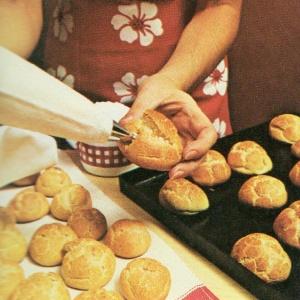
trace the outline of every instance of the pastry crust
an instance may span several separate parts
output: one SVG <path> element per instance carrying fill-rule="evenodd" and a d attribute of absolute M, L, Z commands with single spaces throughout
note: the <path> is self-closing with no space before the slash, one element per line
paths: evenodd
<path fill-rule="evenodd" d="M 32 238 L 29 247 L 29 253 L 31 257 L 34 261 L 40 265 L 45 266 L 52 266 L 59 265 L 62 261 L 64 254 L 64 245 L 69 242 L 77 239 L 77 235 L 75 233 L 70 227 L 63 224 L 57 223 L 50 224 L 46 224 L 37 229 Z"/>
<path fill-rule="evenodd" d="M 292 143 L 291 150 L 292 154 L 298 158 L 300 158 L 300 140 L 298 140 L 298 141 L 293 144 Z"/>
<path fill-rule="evenodd" d="M 108 291 L 102 288 L 95 288 L 97 289 L 93 289 L 86 291 L 84 291 L 73 299 L 76 300 L 100 300 L 98 299 L 105 300 L 124 300 L 124 299 L 118 292 L 114 291 Z"/>
<path fill-rule="evenodd" d="M 70 184 L 70 185 L 63 187 L 60 192 L 57 193 L 53 198 L 50 209 L 53 216 L 60 220 L 67 221 L 70 216 L 76 209 L 81 208 L 92 208 L 92 203 L 91 196 L 88 190 L 83 187 L 82 185 L 78 184 Z"/>
<path fill-rule="evenodd" d="M 159 198 L 160 204 L 166 208 L 178 213 L 185 214 L 195 214 L 208 209 L 209 207 L 209 202 L 206 194 L 200 187 L 188 180 L 183 178 L 176 179 L 168 179 L 165 183 L 160 190 L 159 194 Z"/>
<path fill-rule="evenodd" d="M 91 238 L 97 240 L 102 238 L 107 231 L 107 221 L 105 217 L 98 209 L 94 208 L 79 208 L 74 211 L 68 219 L 68 225 L 72 228 L 79 238 Z"/>
<path fill-rule="evenodd" d="M 83 290 L 87 290 L 98 287 L 102 287 L 111 280 L 115 271 L 116 263 L 116 259 L 111 249 L 101 242 L 91 239 L 78 239 L 65 245 L 65 251 L 67 252 L 63 260 L 61 270 L 61 274 L 66 284 L 71 287 Z"/>
<path fill-rule="evenodd" d="M 224 156 L 219 152 L 215 150 L 209 150 L 199 161 L 197 168 L 193 171 L 192 175 L 192 179 L 198 184 L 205 186 L 212 186 L 226 182 L 230 178 L 231 174 L 231 169 L 226 160 Z"/>
<path fill-rule="evenodd" d="M 273 225 L 273 229 L 277 236 L 283 241 L 287 244 L 300 250 L 300 200 L 298 200 L 293 202 L 290 206 L 282 210 L 279 214 L 275 219 Z"/>
<path fill-rule="evenodd" d="M 227 157 L 227 161 L 231 168 L 235 171 L 239 173 L 250 175 L 258 174 L 264 174 L 268 172 L 273 168 L 273 164 L 271 159 L 263 147 L 257 143 L 253 141 L 249 140 L 238 142 L 232 146 L 229 152 Z"/>
<path fill-rule="evenodd" d="M 52 197 L 59 192 L 66 186 L 71 184 L 71 179 L 67 173 L 58 167 L 50 167 L 42 171 L 37 179 L 35 186 L 36 191 L 40 192 L 46 196 L 48 197 Z"/>
<path fill-rule="evenodd" d="M 153 110 L 147 110 L 141 119 L 134 120 L 126 124 L 125 127 L 129 132 L 137 134 L 137 137 L 129 144 L 125 144 L 119 143 L 119 148 L 127 159 L 143 168 L 159 170 L 163 171 L 168 170 L 181 160 L 183 148 L 180 137 L 172 121 L 162 114 Z"/>
<path fill-rule="evenodd" d="M 1 230 L 7 227 L 14 227 L 16 223 L 16 217 L 13 212 L 11 208 L 7 207 L 1 207 L 0 205 L 0 230 Z"/>
<path fill-rule="evenodd" d="M 22 268 L 18 263 L 0 259 L 0 299 L 3 300 L 9 300 L 11 295 L 19 284 L 25 277 L 24 278 L 24 273 Z"/>
<path fill-rule="evenodd" d="M 120 257 L 127 258 L 132 258 L 137 257 L 143 255 L 147 251 L 151 244 L 151 237 L 149 232 L 146 226 L 142 222 L 137 220 L 121 219 L 112 224 L 107 233 L 104 239 L 104 243 L 113 251 L 115 255 Z"/>
<path fill-rule="evenodd" d="M 14 262 L 18 262 L 22 261 L 26 254 L 27 250 L 27 243 L 24 236 L 21 233 L 16 227 L 12 226 L 7 226 L 1 229 L 0 232 L 0 259 L 8 260 Z"/>
<path fill-rule="evenodd" d="M 292 183 L 297 186 L 300 187 L 300 161 L 298 161 L 292 168 L 289 173 L 289 177 Z"/>
<path fill-rule="evenodd" d="M 47 273 L 39 272 L 33 274 L 26 279 L 22 282 L 20 284 L 15 290 L 10 300 L 56 300 L 70 300 L 71 298 L 68 290 L 60 276 L 56 273 L 52 272 Z"/>
<path fill-rule="evenodd" d="M 250 206 L 268 209 L 272 209 L 281 207 L 287 203 L 288 195 L 284 183 L 278 179 L 274 177 L 267 175 L 258 175 L 251 177 L 243 183 L 238 193 L 238 197 L 241 202 Z"/>
<path fill-rule="evenodd" d="M 287 143 L 292 144 L 298 140 L 300 140 L 300 117 L 296 115 L 292 114 L 282 114 L 273 118 L 269 124 L 269 133 L 274 139 Z"/>
<path fill-rule="evenodd" d="M 12 210 L 16 217 L 17 222 L 30 222 L 39 219 L 48 214 L 49 210 L 49 204 L 47 198 L 41 193 L 37 192 L 32 188 L 28 188 L 16 194 L 16 195 L 10 202 L 8 206 Z"/>
<path fill-rule="evenodd" d="M 171 277 L 168 268 L 163 265 L 158 261 L 154 259 L 148 258 L 136 258 L 128 263 L 126 267 L 122 271 L 120 277 L 120 286 L 122 295 L 128 300 L 162 300 L 166 299 L 170 289 L 171 281 Z"/>
<path fill-rule="evenodd" d="M 275 238 L 263 233 L 252 233 L 245 236 L 238 240 L 234 245 L 231 252 L 231 256 L 241 264 L 265 282 L 268 283 L 275 283 L 283 281 L 289 277 L 291 270 L 291 260 L 280 244 Z"/>

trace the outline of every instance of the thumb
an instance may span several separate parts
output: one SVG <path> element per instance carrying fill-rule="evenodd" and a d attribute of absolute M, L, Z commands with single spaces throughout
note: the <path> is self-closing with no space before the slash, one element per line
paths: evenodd
<path fill-rule="evenodd" d="M 130 121 L 141 118 L 146 110 L 149 109 L 155 109 L 155 103 L 154 105 L 153 101 L 143 101 L 145 100 L 138 96 L 129 110 L 125 115 L 119 122 L 121 126 L 124 125 Z"/>
<path fill-rule="evenodd" d="M 141 118 L 144 112 L 144 108 L 142 107 L 137 107 L 132 106 L 129 110 L 123 117 L 119 122 L 119 123 L 121 126 L 124 125 L 130 121 Z"/>

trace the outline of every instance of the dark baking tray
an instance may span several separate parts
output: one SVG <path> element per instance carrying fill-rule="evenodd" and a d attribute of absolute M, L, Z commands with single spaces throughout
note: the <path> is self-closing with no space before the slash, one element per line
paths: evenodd
<path fill-rule="evenodd" d="M 281 243 L 289 255 L 293 264 L 291 274 L 287 281 L 277 284 L 266 284 L 230 257 L 230 252 L 234 242 L 244 235 L 255 232 L 263 232 L 275 236 L 272 230 L 273 221 L 279 211 L 270 212 L 246 208 L 238 204 L 237 195 L 240 186 L 249 176 L 233 173 L 231 179 L 226 183 L 213 188 L 204 188 L 210 201 L 210 208 L 205 212 L 192 216 L 184 216 L 175 214 L 163 208 L 158 202 L 158 192 L 167 178 L 167 172 L 159 172 L 140 168 L 119 176 L 121 191 L 163 224 L 179 238 L 208 259 L 260 299 L 265 300 L 300 299 L 300 251 L 294 249 Z M 289 196 L 287 206 L 294 201 L 300 199 L 300 189 L 291 184 L 288 175 L 289 171 L 298 160 L 291 155 L 290 145 L 273 140 L 268 133 L 268 122 L 258 126 L 241 131 L 221 139 L 214 145 L 213 149 L 218 150 L 226 157 L 231 146 L 238 141 L 247 140 L 254 140 L 265 148 L 273 161 L 273 169 L 268 174 L 280 179 L 285 183 Z"/>

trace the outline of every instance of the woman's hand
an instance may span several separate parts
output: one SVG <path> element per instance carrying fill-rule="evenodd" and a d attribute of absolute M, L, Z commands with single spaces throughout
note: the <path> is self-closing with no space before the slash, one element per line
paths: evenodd
<path fill-rule="evenodd" d="M 217 134 L 211 122 L 199 107 L 192 97 L 178 88 L 174 82 L 165 76 L 159 74 L 155 74 L 144 81 L 139 88 L 138 95 L 132 107 L 126 115 L 121 121 L 121 124 L 124 124 L 130 120 L 140 118 L 146 109 L 155 109 L 166 115 L 175 124 L 182 139 L 184 147 L 183 154 L 183 161 L 172 168 L 169 172 L 169 177 L 174 178 L 185 177 L 191 174 L 197 165 L 197 160 L 201 158 L 212 146 L 217 141 Z"/>

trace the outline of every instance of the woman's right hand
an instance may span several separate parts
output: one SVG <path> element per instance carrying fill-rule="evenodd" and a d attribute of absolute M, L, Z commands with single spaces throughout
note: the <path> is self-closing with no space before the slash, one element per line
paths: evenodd
<path fill-rule="evenodd" d="M 123 125 L 130 120 L 140 118 L 146 109 L 155 109 L 166 115 L 175 125 L 181 137 L 184 146 L 183 155 L 183 160 L 169 171 L 169 178 L 176 178 L 189 176 L 197 166 L 197 160 L 201 158 L 213 145 L 217 139 L 217 134 L 212 124 L 206 115 L 202 111 L 193 98 L 188 94 L 180 89 L 167 77 L 156 74 L 146 79 L 142 84 L 139 89 L 138 95 L 133 105 L 127 114 L 120 122 Z"/>

